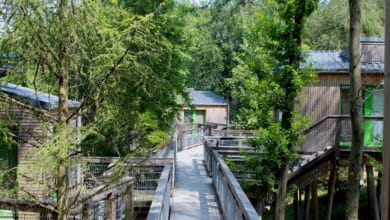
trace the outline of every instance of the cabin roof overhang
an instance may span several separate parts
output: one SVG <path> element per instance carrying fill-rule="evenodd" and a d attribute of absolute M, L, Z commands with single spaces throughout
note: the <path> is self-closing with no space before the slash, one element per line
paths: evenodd
<path fill-rule="evenodd" d="M 190 103 L 184 103 L 184 102 L 181 97 L 177 100 L 179 104 L 184 104 L 184 105 L 188 104 L 191 106 L 204 106 L 202 107 L 211 106 L 228 106 L 228 102 L 222 97 L 210 91 L 197 91 L 192 88 L 185 89 L 188 94 L 189 99 Z"/>
<path fill-rule="evenodd" d="M 55 110 L 59 108 L 59 97 L 51 94 L 38 91 L 37 90 L 10 83 L 0 83 L 0 91 L 12 97 L 15 97 L 21 99 L 27 104 L 36 107 L 47 110 Z M 71 109 L 76 109 L 80 107 L 81 103 L 77 101 L 68 100 L 68 107 Z"/>

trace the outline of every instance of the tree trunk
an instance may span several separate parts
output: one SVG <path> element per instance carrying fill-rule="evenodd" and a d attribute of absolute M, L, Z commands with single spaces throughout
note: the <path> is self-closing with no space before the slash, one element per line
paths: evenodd
<path fill-rule="evenodd" d="M 363 134 L 363 110 L 362 89 L 361 76 L 360 59 L 361 51 L 360 53 L 361 15 L 361 0 L 349 0 L 350 16 L 350 40 L 349 44 L 350 56 L 350 82 L 351 114 L 352 136 L 352 144 L 349 158 L 348 175 L 348 183 L 346 203 L 346 219 L 358 219 L 359 199 L 360 183 L 362 167 Z"/>
<path fill-rule="evenodd" d="M 326 215 L 325 219 L 327 220 L 331 220 L 333 205 L 334 196 L 336 183 L 336 168 L 334 163 L 333 165 L 329 175 L 328 187 L 327 204 Z"/>
<path fill-rule="evenodd" d="M 376 188 L 374 178 L 374 173 L 372 165 L 368 164 L 366 165 L 367 185 L 367 191 L 369 206 L 370 214 L 371 218 L 369 219 L 374 220 L 378 220 L 380 219 L 379 214 L 379 210 L 376 193 Z"/>
<path fill-rule="evenodd" d="M 66 12 L 68 4 L 68 0 L 61 0 L 59 4 L 59 20 L 61 25 L 62 23 L 61 30 L 62 36 L 59 45 L 58 61 L 59 63 L 58 71 L 59 69 L 58 78 L 58 86 L 59 106 L 58 121 L 60 130 L 67 125 L 68 109 L 68 69 L 67 54 L 68 32 L 69 31 L 65 30 L 66 26 L 65 22 L 66 16 Z M 61 149 L 58 149 L 59 155 L 57 165 L 57 184 L 58 200 L 57 202 L 58 220 L 67 220 L 69 210 L 68 203 L 68 187 L 69 179 L 68 168 L 66 164 L 64 164 L 66 159 L 61 157 Z"/>
<path fill-rule="evenodd" d="M 383 135 L 384 139 L 383 146 L 383 169 L 382 174 L 383 176 L 381 184 L 382 184 L 381 197 L 381 219 L 390 219 L 390 213 L 389 215 L 390 205 L 390 144 L 390 65 L 390 17 L 390 0 L 386 0 L 385 16 L 385 62 L 384 85 L 384 122 Z"/>
<path fill-rule="evenodd" d="M 279 178 L 279 182 L 277 190 L 277 193 L 275 193 L 274 210 L 274 220 L 284 220 L 285 218 L 285 213 L 286 201 L 285 203 L 286 197 L 287 189 L 288 171 L 289 163 L 285 163 L 283 168 L 281 170 L 281 177 Z"/>

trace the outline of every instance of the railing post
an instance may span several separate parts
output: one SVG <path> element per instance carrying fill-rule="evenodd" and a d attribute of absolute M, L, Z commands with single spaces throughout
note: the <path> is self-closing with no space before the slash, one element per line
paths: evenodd
<path fill-rule="evenodd" d="M 82 220 L 90 220 L 90 207 L 88 203 L 84 203 L 82 206 Z"/>
<path fill-rule="evenodd" d="M 133 191 L 132 187 L 128 187 L 126 190 L 126 193 L 124 194 L 125 210 L 125 219 L 132 219 L 134 218 L 133 211 L 134 207 L 133 202 Z"/>
<path fill-rule="evenodd" d="M 107 215 L 108 213 L 107 219 L 110 220 L 116 220 L 116 214 L 115 216 L 116 210 L 116 206 L 114 197 L 113 193 L 109 193 L 107 196 L 107 208 L 108 212 Z"/>

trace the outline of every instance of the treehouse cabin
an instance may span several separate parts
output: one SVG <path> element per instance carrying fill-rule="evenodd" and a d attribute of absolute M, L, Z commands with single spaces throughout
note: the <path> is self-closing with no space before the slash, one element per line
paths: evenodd
<path fill-rule="evenodd" d="M 332 134 L 339 139 L 338 142 L 341 146 L 350 146 L 351 142 L 351 128 L 349 119 L 350 111 L 350 104 L 349 91 L 350 87 L 349 68 L 349 52 L 345 50 L 339 50 L 337 51 L 307 51 L 306 63 L 311 65 L 318 73 L 318 79 L 311 85 L 306 88 L 303 93 L 304 100 L 302 106 L 302 115 L 311 119 L 312 124 L 318 127 L 322 125 L 322 128 L 317 130 L 322 130 L 322 135 L 324 130 L 340 130 L 338 134 Z M 364 145 L 367 147 L 381 146 L 383 135 L 382 131 L 383 125 L 383 89 L 384 67 L 384 43 L 383 39 L 375 38 L 361 38 L 361 52 L 362 50 L 361 62 L 362 82 L 363 86 L 362 90 L 364 102 L 364 114 L 365 118 L 364 127 L 365 132 Z M 326 138 L 321 136 L 321 131 L 317 135 L 317 142 Z M 342 129 L 335 129 L 337 125 Z M 338 115 L 338 118 L 330 117 Z"/>
<path fill-rule="evenodd" d="M 0 120 L 2 125 L 6 127 L 16 143 L 11 146 L 0 145 L 0 169 L 5 170 L 13 168 L 18 166 L 19 168 L 26 164 L 31 160 L 27 153 L 29 149 L 38 147 L 44 143 L 51 135 L 51 128 L 48 122 L 51 122 L 57 118 L 59 98 L 57 96 L 41 92 L 28 88 L 22 86 L 9 83 L 2 83 L 0 86 Z M 18 182 L 19 186 L 24 187 L 29 192 L 41 198 L 45 193 L 41 191 L 39 186 L 30 182 L 26 178 L 24 183 Z M 76 110 L 81 104 L 76 101 L 68 101 L 70 113 Z M 82 121 L 75 119 L 70 122 L 70 126 L 79 126 Z"/>
<path fill-rule="evenodd" d="M 196 124 L 215 124 L 224 126 L 228 125 L 228 114 L 229 109 L 228 102 L 221 97 L 210 91 L 197 91 L 192 88 L 187 89 L 190 100 L 190 104 L 184 106 L 177 119 L 176 124 L 182 125 L 186 125 L 186 129 L 196 128 Z"/>

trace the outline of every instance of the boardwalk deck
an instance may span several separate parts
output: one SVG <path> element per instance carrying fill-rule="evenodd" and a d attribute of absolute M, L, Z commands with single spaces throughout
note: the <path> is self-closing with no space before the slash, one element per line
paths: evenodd
<path fill-rule="evenodd" d="M 179 152 L 177 156 L 177 166 L 175 184 L 173 196 L 173 201 L 170 219 L 173 220 L 193 220 L 197 219 L 204 220 L 218 220 L 223 219 L 219 207 L 218 200 L 213 187 L 211 178 L 209 177 L 202 160 L 203 156 L 203 146 L 199 146 L 185 151 Z"/>

